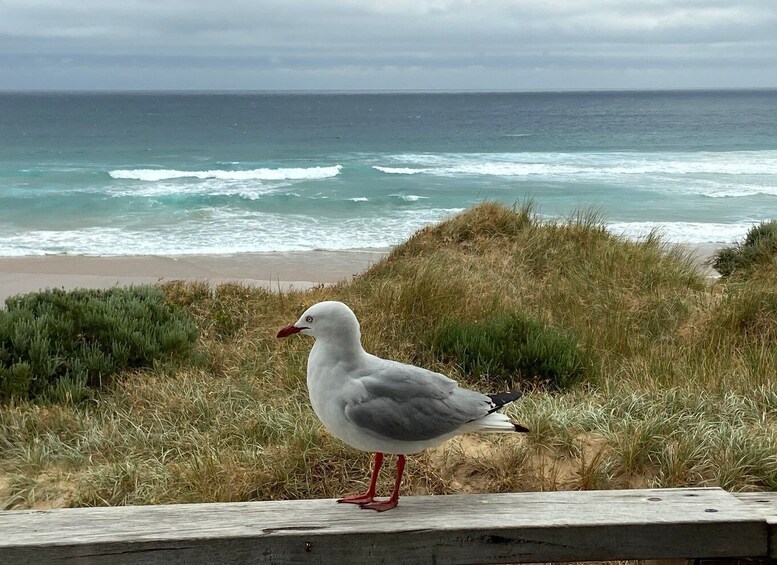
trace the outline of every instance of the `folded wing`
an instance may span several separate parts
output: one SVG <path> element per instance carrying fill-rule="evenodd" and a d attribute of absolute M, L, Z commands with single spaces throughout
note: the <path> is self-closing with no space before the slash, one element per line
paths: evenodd
<path fill-rule="evenodd" d="M 352 392 L 346 397 L 345 416 L 351 423 L 385 437 L 399 441 L 419 441 L 430 440 L 454 432 L 467 423 L 484 417 L 495 408 L 494 402 L 486 395 L 459 387 L 455 381 L 441 374 L 404 364 L 381 360 L 380 367 L 371 367 L 370 375 L 354 380 Z"/>

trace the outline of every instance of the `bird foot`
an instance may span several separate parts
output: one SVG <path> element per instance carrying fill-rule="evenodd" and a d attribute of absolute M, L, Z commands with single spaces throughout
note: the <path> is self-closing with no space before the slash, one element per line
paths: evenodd
<path fill-rule="evenodd" d="M 374 501 L 374 496 L 368 493 L 360 494 L 348 496 L 337 500 L 338 503 L 363 504 L 370 503 Z"/>
<path fill-rule="evenodd" d="M 390 499 L 389 500 L 375 501 L 366 502 L 360 504 L 360 508 L 365 509 L 370 509 L 379 512 L 390 510 L 398 505 L 398 501 Z"/>

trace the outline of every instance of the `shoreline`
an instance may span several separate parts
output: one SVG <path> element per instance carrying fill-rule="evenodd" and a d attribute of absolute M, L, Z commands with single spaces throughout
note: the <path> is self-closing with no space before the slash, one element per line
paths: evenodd
<path fill-rule="evenodd" d="M 10 296 L 51 288 L 70 290 L 76 288 L 106 288 L 139 284 L 153 284 L 175 280 L 196 281 L 207 281 L 212 284 L 237 283 L 276 290 L 303 290 L 344 280 L 364 271 L 387 254 L 387 249 L 370 250 L 265 252 L 226 255 L 126 256 L 48 255 L 44 256 L 0 257 L 0 308 L 4 307 L 5 299 Z"/>
<path fill-rule="evenodd" d="M 142 284 L 154 284 L 176 280 L 193 281 L 206 281 L 212 284 L 235 283 L 275 290 L 304 290 L 345 280 L 361 273 L 388 254 L 389 249 L 319 251 L 260 252 L 223 255 L 189 255 L 167 256 L 146 255 L 118 256 L 54 255 L 11 257 L 0 257 L 0 308 L 4 307 L 5 299 L 10 296 L 51 288 L 70 290 L 77 288 L 103 288 Z M 708 265 L 710 258 L 721 245 L 711 244 L 679 244 L 695 257 L 703 271 L 710 277 L 717 277 L 717 273 Z"/>

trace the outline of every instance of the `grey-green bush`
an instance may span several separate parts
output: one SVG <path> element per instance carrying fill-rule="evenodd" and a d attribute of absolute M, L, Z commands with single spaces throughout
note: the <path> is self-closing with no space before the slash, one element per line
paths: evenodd
<path fill-rule="evenodd" d="M 574 336 L 557 331 L 534 319 L 514 313 L 492 316 L 482 323 L 448 319 L 442 321 L 432 338 L 430 344 L 434 353 L 446 360 L 455 362 L 461 366 L 462 370 L 475 376 L 485 376 L 505 381 L 521 380 L 547 384 L 555 388 L 565 388 L 585 377 L 592 365 L 590 356 L 578 343 Z"/>
<path fill-rule="evenodd" d="M 155 360 L 187 357 L 197 336 L 197 329 L 180 308 L 167 304 L 163 291 L 155 287 L 132 287 L 103 290 L 77 290 L 73 291 L 51 290 L 8 298 L 5 311 L 0 311 L 0 399 L 49 397 L 77 399 L 87 394 L 89 388 L 97 388 L 118 371 L 152 365 Z"/>
<path fill-rule="evenodd" d="M 743 241 L 732 246 L 719 249 L 713 259 L 712 266 L 724 277 L 735 275 L 747 276 L 757 269 L 775 261 L 777 257 L 777 220 L 773 220 L 753 226 L 747 233 Z"/>

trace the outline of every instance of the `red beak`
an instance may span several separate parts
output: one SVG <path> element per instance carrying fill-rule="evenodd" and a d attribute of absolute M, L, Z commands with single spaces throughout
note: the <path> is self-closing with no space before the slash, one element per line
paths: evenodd
<path fill-rule="evenodd" d="M 279 331 L 276 337 L 279 338 L 284 338 L 289 336 L 300 332 L 303 328 L 297 327 L 293 324 L 290 324 Z"/>

